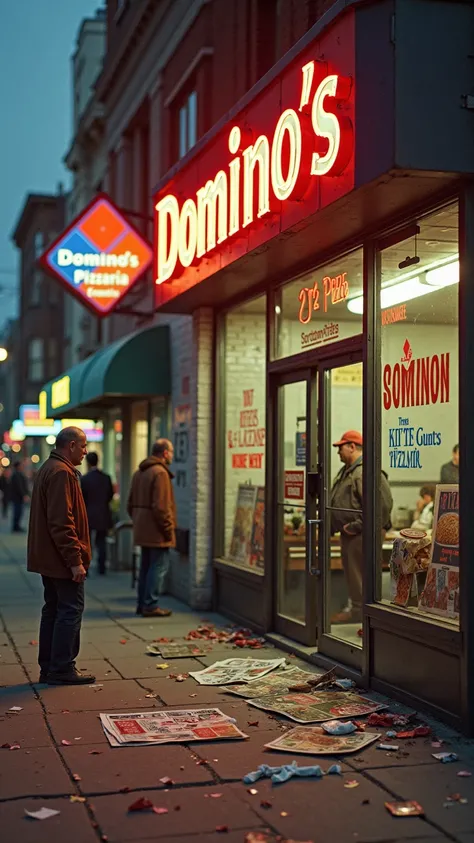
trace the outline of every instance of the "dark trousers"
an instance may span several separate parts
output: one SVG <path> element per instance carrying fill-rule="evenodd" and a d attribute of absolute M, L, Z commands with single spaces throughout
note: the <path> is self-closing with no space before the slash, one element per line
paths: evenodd
<path fill-rule="evenodd" d="M 99 574 L 105 574 L 106 570 L 106 544 L 107 530 L 92 530 L 91 532 L 95 533 L 95 546 L 97 553 L 97 558 L 98 568 Z"/>
<path fill-rule="evenodd" d="M 17 532 L 21 529 L 20 524 L 21 519 L 23 514 L 24 505 L 23 501 L 13 501 L 12 504 L 13 517 L 12 526 L 12 531 Z"/>
<path fill-rule="evenodd" d="M 42 576 L 44 588 L 44 605 L 42 610 L 39 639 L 39 655 L 38 660 L 41 672 L 48 674 L 62 674 L 70 672 L 75 666 L 75 660 L 80 650 L 80 633 L 82 617 L 84 606 L 84 583 L 76 583 L 71 579 L 64 579 Z"/>

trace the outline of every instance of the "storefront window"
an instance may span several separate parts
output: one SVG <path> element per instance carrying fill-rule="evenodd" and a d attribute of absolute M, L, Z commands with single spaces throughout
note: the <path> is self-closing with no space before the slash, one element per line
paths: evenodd
<path fill-rule="evenodd" d="M 275 308 L 276 330 L 276 357 L 283 357 L 323 347 L 331 343 L 354 336 L 362 332 L 363 299 L 363 253 L 361 248 L 331 263 L 314 270 L 283 286 L 277 294 Z"/>
<path fill-rule="evenodd" d="M 382 387 L 382 468 L 387 473 L 393 499 L 390 523 L 384 524 L 382 561 L 378 578 L 379 599 L 418 614 L 439 616 L 456 622 L 459 615 L 459 522 L 458 369 L 458 304 L 459 282 L 458 243 L 458 208 L 456 203 L 422 219 L 411 237 L 383 251 L 381 255 Z"/>
<path fill-rule="evenodd" d="M 225 433 L 226 443 L 224 497 L 224 559 L 233 564 L 261 574 L 264 568 L 265 461 L 266 355 L 266 296 L 261 296 L 228 312 L 225 318 Z"/>

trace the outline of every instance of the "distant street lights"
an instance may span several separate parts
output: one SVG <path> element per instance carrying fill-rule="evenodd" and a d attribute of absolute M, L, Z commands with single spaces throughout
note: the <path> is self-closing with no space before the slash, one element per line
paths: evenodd
<path fill-rule="evenodd" d="M 0 362 L 4 362 L 7 358 L 8 356 L 8 352 L 6 348 L 2 347 L 0 347 Z"/>

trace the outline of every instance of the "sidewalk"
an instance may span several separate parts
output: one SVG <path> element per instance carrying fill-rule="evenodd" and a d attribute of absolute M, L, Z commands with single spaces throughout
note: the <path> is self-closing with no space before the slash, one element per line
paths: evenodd
<path fill-rule="evenodd" d="M 428 718 L 422 718 L 444 742 L 440 750 L 431 748 L 432 737 L 401 742 L 400 752 L 387 754 L 373 746 L 345 759 L 294 755 L 300 765 L 320 764 L 325 771 L 335 761 L 342 764 L 343 776 L 293 780 L 276 787 L 267 780 L 256 782 L 253 796 L 240 779 L 263 763 L 274 765 L 292 762 L 293 755 L 268 751 L 262 747 L 294 722 L 273 717 L 214 687 L 200 686 L 191 678 L 179 684 L 168 674 L 197 670 L 222 658 L 252 655 L 258 658 L 288 656 L 271 647 L 251 652 L 218 643 L 209 657 L 169 660 L 169 668 L 157 671 L 158 660 L 145 654 L 146 643 L 160 636 L 182 638 L 203 619 L 172 597 L 162 602 L 174 611 L 170 619 L 137 619 L 129 574 L 112 573 L 102 578 L 91 575 L 86 584 L 87 598 L 79 666 L 97 674 L 98 689 L 36 686 L 38 676 L 37 655 L 38 621 L 41 604 L 40 578 L 25 571 L 25 537 L 8 535 L 5 521 L 0 526 L 0 745 L 19 743 L 19 751 L 0 748 L 0 840 L 4 843 L 82 843 L 162 840 L 172 843 L 204 843 L 222 840 L 243 843 L 247 833 L 268 830 L 265 839 L 340 843 L 415 840 L 419 843 L 434 843 L 445 840 L 474 843 L 474 778 L 456 776 L 460 770 L 474 771 L 474 743 Z M 210 704 L 220 707 L 250 736 L 246 741 L 111 749 L 101 727 L 98 712 L 135 711 L 159 706 L 198 707 Z M 417 800 L 425 810 L 426 818 L 393 818 L 384 807 L 384 801 Z M 127 813 L 128 806 L 143 795 L 169 813 Z M 43 806 L 61 811 L 59 815 L 41 822 L 25 818 L 24 810 L 37 810 Z M 432 752 L 456 751 L 460 762 L 441 764 L 432 757 Z M 447 797 L 456 793 L 469 800 L 468 804 L 453 803 L 443 808 Z M 205 618 L 215 623 L 226 623 L 223 618 L 208 612 Z M 159 780 L 167 775 L 175 784 L 167 789 Z M 292 658 L 290 663 L 308 669 L 308 664 Z M 390 711 L 408 711 L 402 706 L 391 704 Z M 85 801 L 70 802 L 70 795 L 85 797 Z M 13 706 L 21 707 L 19 714 L 8 711 Z M 358 787 L 343 787 L 352 779 Z M 149 689 L 158 697 L 146 697 Z"/>

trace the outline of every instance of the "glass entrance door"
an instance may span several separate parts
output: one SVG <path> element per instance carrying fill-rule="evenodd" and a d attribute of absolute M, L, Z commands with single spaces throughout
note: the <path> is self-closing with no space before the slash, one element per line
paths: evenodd
<path fill-rule="evenodd" d="M 276 416 L 275 440 L 276 446 L 275 484 L 276 594 L 276 630 L 306 645 L 316 644 L 317 636 L 316 600 L 317 596 L 316 584 L 318 555 L 317 550 L 317 452 L 318 448 L 317 399 L 317 369 L 308 370 L 279 377 L 274 391 Z"/>
<path fill-rule="evenodd" d="M 334 657 L 344 657 L 346 663 L 359 664 L 362 641 L 362 465 L 363 443 L 362 394 L 362 363 L 360 355 L 351 353 L 330 361 L 319 362 L 304 371 L 278 375 L 273 392 L 275 404 L 275 522 L 276 600 L 275 625 L 277 631 L 307 645 L 318 645 L 318 650 Z"/>

